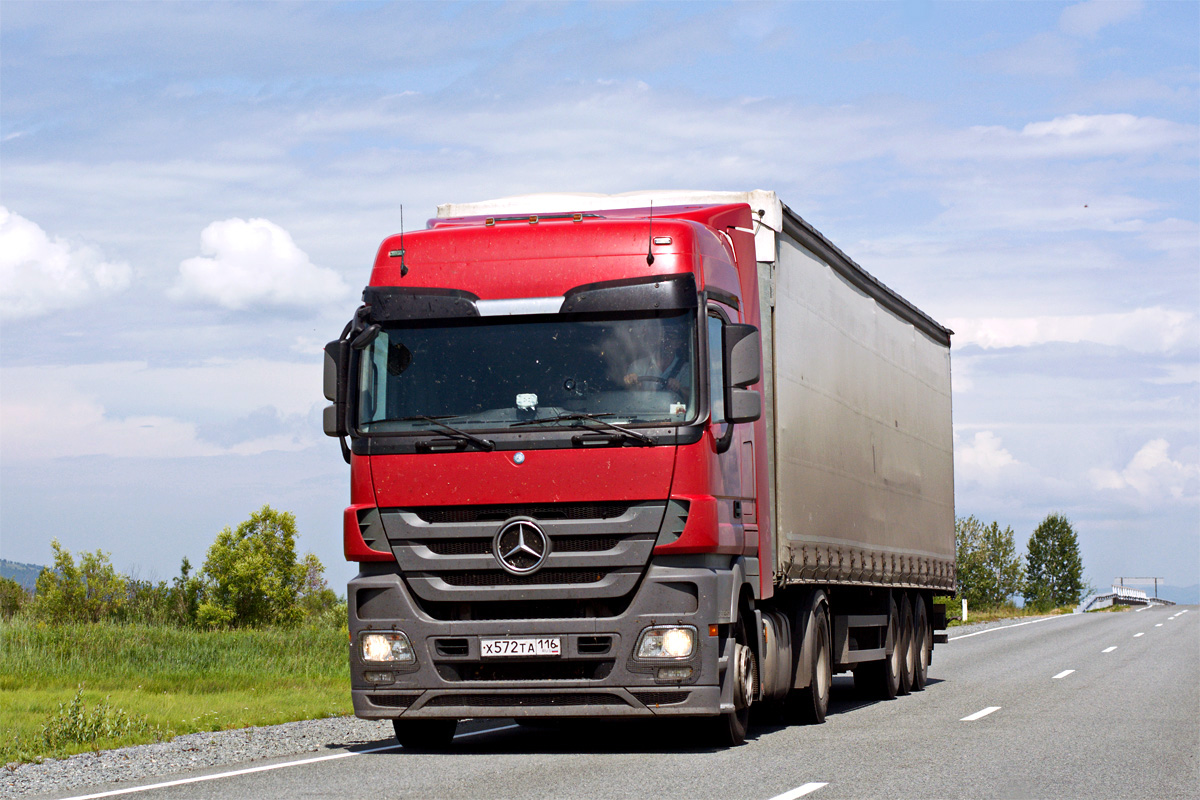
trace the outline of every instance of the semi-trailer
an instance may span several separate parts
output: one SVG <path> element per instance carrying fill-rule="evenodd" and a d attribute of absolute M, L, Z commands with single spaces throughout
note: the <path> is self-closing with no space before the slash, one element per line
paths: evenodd
<path fill-rule="evenodd" d="M 833 675 L 852 670 L 856 688 L 886 699 L 924 688 L 942 608 L 931 601 L 956 589 L 949 331 L 881 283 L 770 192 L 671 192 L 607 195 L 547 194 L 441 206 L 424 229 L 390 236 L 381 243 L 359 309 L 325 353 L 325 433 L 338 438 L 350 470 L 350 503 L 343 515 L 344 555 L 361 570 L 348 586 L 351 692 L 357 717 L 393 720 L 397 739 L 409 747 L 445 746 L 461 718 L 707 717 L 718 741 L 743 743 L 753 705 L 775 717 L 824 721 Z"/>

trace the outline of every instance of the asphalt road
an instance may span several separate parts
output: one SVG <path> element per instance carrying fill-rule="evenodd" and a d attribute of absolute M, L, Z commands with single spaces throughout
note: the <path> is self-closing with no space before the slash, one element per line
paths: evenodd
<path fill-rule="evenodd" d="M 463 723 L 452 754 L 410 754 L 386 739 L 357 749 L 251 764 L 241 770 L 216 770 L 146 782 L 157 788 L 97 787 L 93 791 L 134 798 L 545 798 L 775 798 L 1023 798 L 1200 798 L 1200 611 L 1194 606 L 1048 618 L 962 636 L 936 648 L 927 691 L 883 703 L 858 699 L 847 675 L 836 678 L 827 723 L 819 726 L 757 727 L 746 745 L 731 749 L 710 748 L 694 724 L 578 724 L 570 727 L 528 728 L 495 721 Z"/>

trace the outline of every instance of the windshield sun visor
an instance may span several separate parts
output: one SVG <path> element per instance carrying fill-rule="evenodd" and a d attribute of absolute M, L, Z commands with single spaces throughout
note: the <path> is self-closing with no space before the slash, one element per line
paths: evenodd
<path fill-rule="evenodd" d="M 365 287 L 362 301 L 368 306 L 367 321 L 375 323 L 383 323 L 410 320 L 479 317 L 478 296 L 470 292 L 450 289 L 421 287 Z"/>
<path fill-rule="evenodd" d="M 560 313 L 605 313 L 629 311 L 683 310 L 699 307 L 695 276 L 691 273 L 643 277 L 579 285 L 567 292 L 560 309 Z"/>

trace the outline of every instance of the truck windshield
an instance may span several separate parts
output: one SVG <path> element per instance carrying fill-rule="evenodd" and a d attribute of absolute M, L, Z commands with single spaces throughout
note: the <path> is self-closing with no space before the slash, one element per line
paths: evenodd
<path fill-rule="evenodd" d="M 515 423 L 575 413 L 598 414 L 617 424 L 684 424 L 695 419 L 697 412 L 696 310 L 627 313 L 619 315 L 558 315 L 418 321 L 383 326 L 360 358 L 357 425 L 362 433 L 395 433 L 430 429 L 430 423 L 419 416 L 440 418 L 459 428 L 503 429 Z M 563 419 L 562 427 L 578 425 L 577 421 Z"/>

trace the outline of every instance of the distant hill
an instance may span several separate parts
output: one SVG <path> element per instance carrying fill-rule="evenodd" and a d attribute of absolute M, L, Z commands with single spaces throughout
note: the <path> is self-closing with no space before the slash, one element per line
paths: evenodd
<path fill-rule="evenodd" d="M 1158 586 L 1158 597 L 1180 604 L 1185 604 L 1189 605 L 1200 604 L 1200 584 L 1194 584 L 1185 587 L 1169 586 Z M 1153 596 L 1154 592 L 1153 588 L 1147 588 L 1147 594 Z"/>
<path fill-rule="evenodd" d="M 43 569 L 41 565 L 30 564 L 0 559 L 0 576 L 12 579 L 19 583 L 29 592 L 33 592 L 35 587 L 37 578 Z"/>

